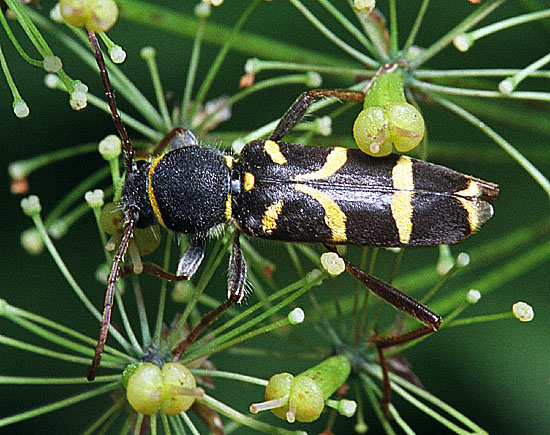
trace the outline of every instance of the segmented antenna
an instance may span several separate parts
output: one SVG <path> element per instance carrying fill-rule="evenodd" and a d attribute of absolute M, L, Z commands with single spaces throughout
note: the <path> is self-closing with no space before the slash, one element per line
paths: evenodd
<path fill-rule="evenodd" d="M 105 298 L 104 309 L 102 319 L 102 323 L 96 348 L 90 371 L 87 377 L 88 381 L 93 381 L 97 374 L 99 367 L 101 358 L 107 338 L 111 319 L 112 307 L 114 302 L 115 288 L 118 276 L 120 272 L 120 266 L 122 262 L 135 226 L 136 220 L 132 215 L 126 224 L 125 230 L 117 252 L 114 257 L 112 266 L 108 281 L 108 287 Z"/>
<path fill-rule="evenodd" d="M 117 109 L 114 95 L 111 86 L 101 50 L 98 41 L 94 32 L 86 29 L 90 43 L 93 49 L 95 58 L 98 65 L 100 74 L 105 90 L 105 95 L 112 114 L 113 120 L 119 132 L 119 134 L 123 142 L 125 150 L 125 165 L 127 173 L 131 173 L 133 161 L 134 153 L 129 137 L 123 124 Z"/>

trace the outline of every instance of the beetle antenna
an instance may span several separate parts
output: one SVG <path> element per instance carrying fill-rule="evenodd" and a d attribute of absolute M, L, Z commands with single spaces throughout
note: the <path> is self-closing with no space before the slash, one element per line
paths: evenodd
<path fill-rule="evenodd" d="M 118 112 L 115 99 L 110 82 L 101 50 L 98 41 L 94 32 L 86 29 L 90 43 L 92 47 L 96 61 L 98 65 L 100 74 L 105 90 L 105 95 L 111 111 L 113 119 L 124 145 L 125 151 L 125 165 L 127 174 L 132 172 L 132 168 L 134 152 L 130 140 L 120 116 Z"/>
<path fill-rule="evenodd" d="M 120 266 L 126 251 L 136 223 L 136 219 L 133 212 L 129 210 L 129 216 L 124 233 L 117 252 L 114 257 L 112 266 L 108 281 L 108 286 L 105 298 L 104 308 L 99 336 L 91 368 L 87 377 L 88 381 L 93 381 L 97 374 L 101 358 L 108 334 L 117 281 L 120 271 Z"/>

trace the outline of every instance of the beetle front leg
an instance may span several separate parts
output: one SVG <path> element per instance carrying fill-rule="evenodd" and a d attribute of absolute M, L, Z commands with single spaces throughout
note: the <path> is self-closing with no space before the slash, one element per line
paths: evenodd
<path fill-rule="evenodd" d="M 204 257 L 205 249 L 205 239 L 201 236 L 196 236 L 191 242 L 179 260 L 176 274 L 169 273 L 161 267 L 153 263 L 148 262 L 143 264 L 143 271 L 150 274 L 169 281 L 177 281 L 188 280 L 192 278 L 198 269 Z M 121 276 L 123 277 L 133 273 L 133 267 L 125 267 L 122 272 Z"/>
<path fill-rule="evenodd" d="M 178 263 L 176 274 L 179 277 L 186 277 L 183 279 L 191 279 L 202 262 L 205 252 L 205 239 L 201 236 L 196 236 L 191 242 L 183 254 Z"/>
<path fill-rule="evenodd" d="M 239 236 L 239 232 L 237 231 L 234 236 L 231 255 L 229 263 L 228 284 L 228 299 L 238 302 L 241 302 L 245 295 L 245 287 L 247 271 L 247 268 L 243 253 L 240 246 Z"/>
<path fill-rule="evenodd" d="M 161 140 L 152 153 L 153 156 L 157 156 L 163 153 L 168 146 L 169 151 L 187 146 L 198 145 L 199 143 L 192 131 L 183 128 L 177 127 L 168 132 L 165 137 Z"/>
<path fill-rule="evenodd" d="M 331 97 L 346 101 L 350 101 L 362 103 L 365 97 L 364 93 L 360 91 L 346 90 L 311 90 L 301 94 L 291 107 L 281 119 L 269 138 L 270 140 L 279 141 L 297 125 L 306 113 L 308 109 L 316 99 L 324 97 Z"/>

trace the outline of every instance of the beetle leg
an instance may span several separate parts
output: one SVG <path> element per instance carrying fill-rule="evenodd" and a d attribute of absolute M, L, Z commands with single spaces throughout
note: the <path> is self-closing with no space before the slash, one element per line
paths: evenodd
<path fill-rule="evenodd" d="M 399 310 L 413 317 L 426 325 L 430 330 L 435 331 L 439 328 L 441 321 L 441 317 L 417 301 L 390 285 L 366 273 L 348 262 L 344 259 L 346 271 L 357 279 L 378 296 Z"/>
<path fill-rule="evenodd" d="M 433 332 L 437 331 L 441 323 L 441 317 L 414 299 L 410 297 L 388 284 L 366 273 L 348 262 L 344 259 L 345 267 L 347 272 L 358 280 L 378 296 L 401 311 L 422 322 L 425 326 L 400 335 L 392 336 L 376 336 L 368 340 L 376 346 L 383 378 L 383 395 L 380 404 L 382 410 L 387 418 L 390 419 L 389 407 L 391 395 L 391 387 L 387 365 L 383 350 L 386 348 L 411 341 Z M 334 249 L 327 246 L 330 251 Z"/>
<path fill-rule="evenodd" d="M 181 357 L 185 352 L 190 344 L 192 344 L 202 332 L 218 318 L 237 301 L 234 299 L 228 299 L 220 305 L 203 316 L 200 322 L 189 334 L 189 335 L 172 350 L 173 362 L 178 362 Z"/>
<path fill-rule="evenodd" d="M 172 150 L 192 145 L 198 145 L 198 141 L 194 134 L 190 130 L 178 127 L 171 130 L 158 144 L 155 148 L 152 153 L 153 156 L 157 156 L 163 153 L 167 146 L 171 150 Z"/>
<path fill-rule="evenodd" d="M 316 99 L 324 97 L 331 97 L 346 101 L 363 102 L 365 95 L 363 92 L 350 90 L 311 90 L 301 94 L 291 107 L 281 119 L 269 138 L 270 140 L 279 141 L 297 125 L 306 113 L 308 109 Z"/>
<path fill-rule="evenodd" d="M 183 279 L 190 279 L 195 273 L 203 260 L 205 251 L 205 243 L 204 238 L 200 236 L 196 236 L 191 242 L 182 256 L 179 261 L 176 273 L 176 276 L 181 277 L 186 277 Z"/>
<path fill-rule="evenodd" d="M 238 302 L 241 302 L 245 294 L 245 285 L 247 272 L 247 268 L 243 253 L 240 246 L 239 237 L 239 232 L 236 232 L 233 241 L 232 251 L 229 262 L 228 285 L 228 299 Z"/>
<path fill-rule="evenodd" d="M 129 244 L 136 223 L 136 219 L 133 215 L 131 209 L 128 214 L 128 222 L 119 246 L 114 258 L 110 274 L 109 274 L 107 291 L 105 297 L 104 308 L 99 336 L 90 370 L 87 377 L 88 381 L 93 381 L 97 374 L 99 367 L 101 358 L 107 338 L 109 329 L 112 310 L 116 289 L 116 285 L 120 271 L 120 267 Z"/>
<path fill-rule="evenodd" d="M 384 353 L 384 349 L 397 345 L 406 343 L 436 331 L 437 330 L 427 326 L 418 328 L 406 333 L 395 336 L 376 336 L 368 340 L 376 346 L 379 359 L 379 363 L 382 370 L 383 380 L 383 394 L 380 405 L 387 419 L 392 418 L 389 412 L 389 406 L 391 398 L 391 387 L 388 369 Z"/>
<path fill-rule="evenodd" d="M 123 123 L 117 109 L 114 95 L 111 86 L 101 50 L 94 31 L 86 30 L 99 70 L 101 79 L 105 89 L 105 94 L 112 116 L 114 122 L 124 145 L 125 153 L 124 157 L 127 175 L 133 171 L 134 163 L 134 151 Z"/>
<path fill-rule="evenodd" d="M 183 254 L 179 261 L 176 274 L 169 273 L 161 267 L 153 263 L 143 263 L 143 271 L 150 274 L 169 281 L 179 281 L 191 279 L 194 276 L 204 257 L 205 247 L 204 237 L 196 236 Z M 134 273 L 133 267 L 127 266 L 122 269 L 121 278 Z"/>

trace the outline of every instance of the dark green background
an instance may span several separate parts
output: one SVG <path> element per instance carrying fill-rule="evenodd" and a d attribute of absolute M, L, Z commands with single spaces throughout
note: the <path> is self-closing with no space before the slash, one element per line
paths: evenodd
<path fill-rule="evenodd" d="M 521 299 L 534 306 L 536 317 L 529 325 L 512 320 L 446 330 L 405 353 L 426 388 L 492 433 L 547 433 L 550 423 L 550 351 L 548 335 L 550 328 L 548 259 L 544 263 L 485 297 L 469 313 L 499 313 Z M 19 235 L 32 224 L 19 208 L 20 197 L 11 196 L 6 171 L 7 163 L 81 143 L 96 141 L 115 131 L 109 116 L 93 108 L 77 113 L 69 110 L 67 94 L 46 89 L 42 81 L 44 73 L 24 63 L 1 32 L 0 41 L 18 85 L 32 112 L 28 119 L 18 121 L 13 114 L 8 86 L 0 81 L 0 142 L 2 149 L 2 228 L 0 263 L 3 277 L 0 295 L 14 305 L 59 321 L 95 337 L 97 324 L 80 304 L 46 253 L 31 258 L 20 246 Z M 498 147 L 461 120 L 438 109 L 426 109 L 430 139 L 450 142 L 448 146 L 459 147 L 464 153 L 455 160 L 446 152 L 434 153 L 431 160 L 500 184 L 501 196 L 495 204 L 496 214 L 479 235 L 453 249 L 454 254 L 493 240 L 521 226 L 534 223 L 549 215 L 549 200 L 537 184 L 502 152 L 497 159 L 485 158 L 481 145 L 491 152 Z M 109 34 L 129 52 L 123 70 L 149 98 L 154 98 L 147 69 L 139 56 L 139 49 L 147 44 L 155 47 L 164 89 L 182 95 L 190 51 L 190 40 L 122 21 Z M 468 67 L 522 67 L 544 55 L 550 35 L 548 24 L 535 23 L 486 38 L 464 55 L 450 47 L 431 61 L 429 66 L 442 69 Z M 262 4 L 245 26 L 245 30 L 351 61 L 312 27 L 292 6 L 281 0 Z M 78 281 L 96 304 L 102 302 L 104 288 L 93 277 L 97 265 L 103 259 L 91 214 L 87 215 L 56 245 Z M 94 155 L 47 167 L 30 177 L 31 193 L 39 194 L 45 213 L 75 184 L 103 164 L 101 158 Z M 294 86 L 258 94 L 235 107 L 232 121 L 221 129 L 249 131 L 281 115 L 304 87 Z M 104 397 L 4 429 L 5 433 L 79 433 L 107 408 L 108 399 Z M 83 375 L 87 369 L 3 347 L 0 351 L 0 371 L 1 375 L 54 376 Z M 82 387 L 1 386 L 0 393 L 2 416 L 48 403 L 78 391 Z M 417 41 L 419 45 L 427 46 L 476 7 L 464 1 L 432 2 Z M 527 156 L 544 157 L 535 163 L 543 173 L 550 174 L 549 139 L 498 123 L 491 124 Z M 219 368 L 268 377 L 275 371 L 297 371 L 305 366 L 303 361 L 293 363 L 228 355 L 215 360 Z M 235 93 L 247 56 L 231 52 L 209 95 L 213 97 Z M 63 59 L 67 72 L 88 84 L 95 95 L 101 95 L 99 78 L 47 36 Z M 418 433 L 440 433 L 442 427 L 397 400 L 401 413 Z M 401 271 L 436 262 L 437 249 L 408 250 Z M 234 24 L 243 8 L 242 2 L 227 0 L 225 5 L 213 11 L 211 22 Z M 399 2 L 402 42 L 421 2 Z M 257 243 L 277 264 L 282 283 L 288 282 L 281 259 L 287 252 L 272 244 Z M 0 334 L 37 343 L 36 338 L 0 318 Z M 262 396 L 259 387 L 243 387 L 242 410 Z M 205 46 L 198 74 L 205 74 L 218 48 Z M 218 272 L 219 278 L 208 293 L 221 298 L 224 293 L 225 264 Z M 490 21 L 522 11 L 512 3 L 499 10 Z M 158 2 L 190 13 L 195 2 Z M 466 286 L 477 277 L 463 274 L 448 286 Z M 374 434 L 379 430 L 370 411 L 366 416 Z M 329 78 L 323 86 L 333 87 L 346 84 Z M 222 382 L 213 396 L 224 399 Z M 332 21 L 331 28 L 339 35 L 346 34 Z M 304 328 L 303 334 L 318 338 L 317 332 Z M 224 383 L 234 395 L 234 383 Z M 121 98 L 118 104 L 127 111 L 126 102 Z M 337 120 L 347 128 L 351 120 Z M 154 305 L 156 295 L 145 295 Z M 304 2 L 316 11 L 316 2 Z M 172 305 L 170 310 L 181 311 L 181 306 Z M 47 10 L 51 2 L 41 2 Z M 346 433 L 349 429 L 340 428 L 339 433 Z M 228 402 L 237 403 L 228 395 Z"/>

